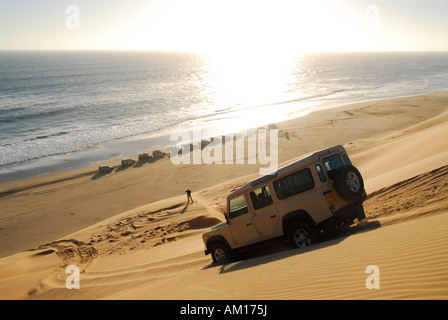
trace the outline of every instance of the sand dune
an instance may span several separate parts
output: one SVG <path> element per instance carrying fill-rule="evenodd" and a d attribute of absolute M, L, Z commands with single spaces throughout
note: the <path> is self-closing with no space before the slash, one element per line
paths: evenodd
<path fill-rule="evenodd" d="M 339 142 L 345 145 L 354 163 L 363 174 L 369 195 L 365 205 L 367 219 L 333 237 L 302 250 L 291 249 L 284 243 L 270 244 L 251 252 L 242 260 L 223 266 L 212 264 L 210 256 L 204 256 L 201 234 L 210 227 L 223 221 L 226 194 L 258 175 L 258 168 L 247 166 L 173 166 L 167 158 L 154 163 L 119 171 L 93 179 L 95 167 L 44 176 L 0 186 L 2 243 L 9 243 L 0 260 L 0 299 L 448 299 L 448 251 L 443 244 L 448 240 L 448 171 L 447 154 L 448 118 L 447 114 L 448 96 L 446 92 L 424 96 L 368 102 L 312 114 L 307 118 L 280 124 L 280 162 L 287 163 L 304 154 Z M 80 268 L 80 289 L 67 290 L 66 285 L 66 267 L 73 264 Z M 378 266 L 380 289 L 368 289 L 366 268 L 371 265 Z M 187 205 L 184 191 L 188 185 L 193 191 L 194 204 Z"/>
<path fill-rule="evenodd" d="M 447 240 L 448 215 L 447 208 L 448 167 L 443 167 L 402 182 L 373 194 L 366 202 L 367 220 L 342 232 L 338 237 L 321 242 L 304 250 L 294 250 L 284 243 L 273 243 L 252 252 L 245 259 L 223 266 L 214 265 L 209 258 L 203 255 L 203 246 L 200 236 L 204 228 L 220 222 L 209 209 L 200 203 L 191 204 L 186 210 L 182 201 L 174 205 L 163 201 L 157 204 L 136 210 L 111 220 L 108 224 L 90 229 L 90 248 L 95 248 L 99 251 L 93 263 L 87 259 L 83 262 L 89 266 L 81 276 L 82 290 L 71 292 L 65 288 L 66 275 L 62 267 L 40 282 L 36 288 L 31 289 L 30 298 L 47 299 L 223 299 L 328 299 L 448 299 L 447 273 L 448 253 L 442 244 Z M 366 267 L 374 264 L 380 269 L 380 290 L 370 290 L 366 288 Z M 412 209 L 402 207 L 396 200 L 404 195 L 413 189 Z M 55 244 L 48 244 L 37 249 L 47 251 Z M 384 209 L 375 207 L 379 205 L 386 207 L 395 204 L 395 208 Z M 420 190 L 433 190 L 430 197 Z M 86 242 L 78 242 L 79 249 L 85 246 Z M 396 212 L 404 211 L 403 216 Z"/>
<path fill-rule="evenodd" d="M 448 142 L 445 138 L 448 132 L 448 112 L 437 116 L 410 127 L 385 136 L 381 139 L 372 141 L 358 141 L 355 152 L 352 157 L 354 161 L 361 164 L 360 166 L 365 175 L 371 177 L 366 186 L 367 190 L 374 191 L 399 181 L 410 178 L 417 174 L 425 172 L 429 167 L 434 169 L 447 164 L 448 154 Z"/>
<path fill-rule="evenodd" d="M 378 219 L 383 226 L 391 223 L 395 223 L 428 215 L 432 215 L 446 212 L 448 207 L 448 166 L 439 168 L 397 183 L 388 187 L 379 190 L 369 195 L 365 204 L 368 219 Z"/>

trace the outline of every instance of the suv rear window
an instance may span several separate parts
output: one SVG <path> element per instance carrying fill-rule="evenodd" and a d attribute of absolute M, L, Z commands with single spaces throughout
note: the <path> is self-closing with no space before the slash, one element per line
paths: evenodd
<path fill-rule="evenodd" d="M 314 181 L 310 170 L 311 169 L 307 168 L 305 169 L 285 177 L 274 182 L 274 186 L 278 199 L 282 200 L 313 188 L 315 187 Z"/>
<path fill-rule="evenodd" d="M 339 155 L 337 154 L 335 154 L 328 157 L 324 158 L 323 159 L 323 163 L 327 172 L 334 170 L 336 170 L 343 166 L 343 163 Z"/>

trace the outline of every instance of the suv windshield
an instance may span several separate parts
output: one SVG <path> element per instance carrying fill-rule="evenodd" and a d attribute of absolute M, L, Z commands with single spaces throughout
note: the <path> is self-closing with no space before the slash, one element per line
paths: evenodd
<path fill-rule="evenodd" d="M 230 200 L 229 217 L 231 219 L 245 214 L 248 213 L 248 210 L 244 195 L 242 195 L 238 197 Z"/>

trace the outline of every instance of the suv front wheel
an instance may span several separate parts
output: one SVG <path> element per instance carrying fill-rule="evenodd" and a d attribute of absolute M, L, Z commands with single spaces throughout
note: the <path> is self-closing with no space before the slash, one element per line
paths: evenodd
<path fill-rule="evenodd" d="M 214 262 L 221 265 L 224 264 L 231 262 L 232 258 L 231 251 L 227 246 L 221 243 L 213 243 L 211 247 L 210 251 Z"/>
<path fill-rule="evenodd" d="M 300 222 L 296 222 L 291 225 L 288 229 L 287 234 L 290 244 L 295 248 L 303 248 L 310 245 L 315 242 L 317 237 L 316 232 L 314 228 L 305 223 Z"/>

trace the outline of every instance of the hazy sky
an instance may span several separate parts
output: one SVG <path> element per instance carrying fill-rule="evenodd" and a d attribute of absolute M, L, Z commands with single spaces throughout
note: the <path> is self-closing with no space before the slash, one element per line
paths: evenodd
<path fill-rule="evenodd" d="M 448 0 L 125 0 L 0 0 L 0 50 L 167 50 L 221 53 L 235 51 L 293 52 L 326 51 L 417 51 L 448 51 Z"/>

